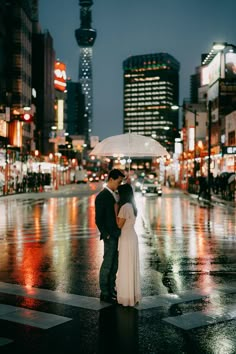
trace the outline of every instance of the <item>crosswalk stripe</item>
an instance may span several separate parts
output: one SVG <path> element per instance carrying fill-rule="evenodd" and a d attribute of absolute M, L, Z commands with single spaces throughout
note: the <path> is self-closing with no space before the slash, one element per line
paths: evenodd
<path fill-rule="evenodd" d="M 50 328 L 72 320 L 71 318 L 56 315 L 38 311 L 12 306 L 0 304 L 0 320 L 6 320 L 39 328 L 44 329 L 48 329 Z"/>
<path fill-rule="evenodd" d="M 171 294 L 152 296 L 144 297 L 140 303 L 140 304 L 136 306 L 137 311 L 138 310 L 144 310 L 152 308 L 160 307 L 165 306 L 170 306 L 175 304 L 179 304 L 185 302 L 186 302 L 203 299 L 203 298 L 208 296 L 207 294 L 203 294 L 199 292 L 190 292 L 182 295 L 172 294 Z"/>
<path fill-rule="evenodd" d="M 98 311 L 106 307 L 111 306 L 110 304 L 102 302 L 97 298 L 66 293 L 44 289 L 34 288 L 35 287 L 29 288 L 23 286 L 15 284 L 0 282 L 0 292 L 9 294 L 18 295 L 30 298 L 63 304 L 81 308 Z"/>
<path fill-rule="evenodd" d="M 3 346 L 13 342 L 13 340 L 8 338 L 0 337 L 0 346 Z"/>
<path fill-rule="evenodd" d="M 210 291 L 205 290 L 207 291 L 202 292 L 201 290 L 193 290 L 188 291 L 176 294 L 169 294 L 144 297 L 139 305 L 135 307 L 139 310 L 151 309 L 150 308 L 165 306 L 169 306 L 186 302 L 192 302 L 190 301 L 200 300 L 210 295 Z M 235 291 L 236 293 L 236 288 Z"/>
<path fill-rule="evenodd" d="M 20 285 L 0 282 L 0 293 L 4 293 L 32 298 L 40 300 L 64 304 L 76 307 L 98 311 L 106 307 L 111 306 L 109 303 L 101 302 L 98 298 L 79 295 L 66 293 L 44 289 L 36 288 L 29 288 Z M 230 286 L 224 285 L 202 290 L 198 289 L 191 290 L 174 294 L 169 294 L 149 296 L 143 297 L 141 302 L 135 306 L 136 310 L 145 310 L 165 306 L 170 306 L 177 304 L 199 300 L 211 296 L 213 296 L 218 293 L 226 294 L 232 294 L 236 293 L 236 284 L 233 282 Z"/>
<path fill-rule="evenodd" d="M 218 286 L 214 288 L 208 289 L 204 289 L 204 291 L 198 289 L 182 292 L 175 294 L 170 294 L 151 296 L 144 297 L 140 303 L 135 308 L 138 310 L 145 310 L 158 307 L 166 306 L 170 306 L 176 304 L 184 303 L 203 299 L 210 296 L 214 296 L 217 293 L 223 293 L 232 294 L 236 293 L 236 284 L 234 283 L 229 286 Z"/>
<path fill-rule="evenodd" d="M 184 314 L 179 316 L 171 317 L 164 318 L 163 321 L 164 321 L 171 324 L 184 330 L 189 330 L 200 327 L 215 324 L 226 321 L 228 321 L 232 320 L 236 318 L 236 305 L 232 305 L 224 308 L 222 313 L 218 313 L 217 315 L 217 309 L 216 309 L 214 313 L 211 311 L 204 312 L 204 313 L 199 311 L 197 312 L 193 312 Z M 222 309 L 219 309 L 218 312 L 222 311 Z"/>

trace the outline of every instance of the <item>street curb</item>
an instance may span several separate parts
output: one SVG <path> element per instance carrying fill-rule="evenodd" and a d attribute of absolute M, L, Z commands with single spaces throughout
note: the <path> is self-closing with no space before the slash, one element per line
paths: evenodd
<path fill-rule="evenodd" d="M 209 205 L 214 206 L 215 204 L 228 206 L 234 208 L 236 207 L 236 203 L 233 201 L 229 201 L 218 198 L 217 198 L 214 196 L 212 196 L 211 201 L 209 201 L 206 199 L 200 198 L 202 199 L 198 200 L 198 196 L 196 194 L 192 194 L 186 191 L 184 191 L 184 194 L 188 195 L 190 197 L 195 200 L 200 204 L 200 202 L 202 202 L 206 204 L 204 205 Z"/>

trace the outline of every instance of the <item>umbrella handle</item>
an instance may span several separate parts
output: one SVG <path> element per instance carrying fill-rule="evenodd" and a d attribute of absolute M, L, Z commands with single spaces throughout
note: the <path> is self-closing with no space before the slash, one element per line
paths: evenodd
<path fill-rule="evenodd" d="M 126 183 L 131 184 L 131 179 L 129 173 L 128 176 L 126 178 Z"/>
<path fill-rule="evenodd" d="M 130 175 L 130 162 L 131 164 L 130 160 L 131 162 L 130 155 L 130 146 L 131 134 L 130 136 L 131 132 L 131 129 L 129 129 L 129 149 L 128 164 L 128 172 Z"/>

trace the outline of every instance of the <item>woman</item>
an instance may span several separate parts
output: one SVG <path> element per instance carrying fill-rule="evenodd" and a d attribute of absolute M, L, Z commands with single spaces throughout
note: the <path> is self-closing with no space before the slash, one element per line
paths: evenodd
<path fill-rule="evenodd" d="M 116 205 L 117 224 L 120 229 L 121 227 L 121 235 L 119 239 L 119 247 L 118 245 L 119 254 L 118 269 L 116 285 L 117 289 L 117 302 L 124 306 L 134 306 L 141 300 L 140 279 L 139 253 L 138 244 L 138 238 L 134 226 L 137 214 L 137 209 L 135 204 L 133 190 L 130 184 L 126 183 L 118 187 L 119 197 L 119 201 Z"/>

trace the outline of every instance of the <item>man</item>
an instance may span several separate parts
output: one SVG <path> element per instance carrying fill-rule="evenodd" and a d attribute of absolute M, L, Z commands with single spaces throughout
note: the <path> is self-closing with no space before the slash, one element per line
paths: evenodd
<path fill-rule="evenodd" d="M 121 231 L 117 226 L 114 205 L 116 202 L 116 196 L 115 192 L 125 176 L 119 169 L 112 169 L 108 175 L 108 180 L 107 185 L 97 196 L 95 200 L 95 218 L 96 224 L 100 232 L 100 239 L 104 241 L 104 252 L 103 261 L 100 270 L 99 278 L 100 290 L 101 288 L 100 300 L 112 303 L 116 303 L 116 293 L 115 289 L 116 275 L 118 268 L 118 241 Z"/>
<path fill-rule="evenodd" d="M 208 187 L 207 184 L 206 177 L 202 176 L 200 176 L 198 177 L 199 185 L 198 199 L 199 201 L 200 197 L 206 198 L 207 188 Z"/>

